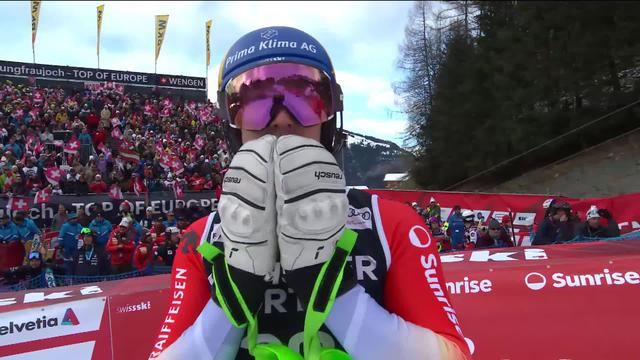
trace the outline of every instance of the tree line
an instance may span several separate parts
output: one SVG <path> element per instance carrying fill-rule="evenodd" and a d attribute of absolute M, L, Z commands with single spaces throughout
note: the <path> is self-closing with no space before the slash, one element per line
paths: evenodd
<path fill-rule="evenodd" d="M 393 86 L 397 98 L 408 119 L 405 143 L 410 145 L 416 159 L 410 172 L 417 184 L 427 189 L 452 189 L 463 183 L 469 188 L 499 183 L 534 168 L 559 159 L 640 126 L 640 106 L 633 105 L 640 97 L 640 2 L 483 2 L 475 1 L 431 2 L 417 1 L 410 12 L 403 42 L 399 48 L 397 66 L 405 76 Z"/>

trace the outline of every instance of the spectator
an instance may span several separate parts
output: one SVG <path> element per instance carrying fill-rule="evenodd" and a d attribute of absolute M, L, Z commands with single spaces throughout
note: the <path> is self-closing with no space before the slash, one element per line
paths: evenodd
<path fill-rule="evenodd" d="M 151 229 L 153 225 L 153 218 L 154 214 L 153 209 L 152 207 L 147 207 L 145 213 L 144 217 L 141 219 L 140 223 L 144 229 L 151 230 Z"/>
<path fill-rule="evenodd" d="M 64 205 L 59 203 L 58 208 L 58 212 L 53 216 L 51 227 L 53 231 L 59 231 L 62 226 L 68 219 L 67 211 Z"/>
<path fill-rule="evenodd" d="M 514 245 L 512 240 L 509 236 L 505 228 L 495 219 L 492 218 L 489 220 L 488 231 L 482 233 L 478 238 L 476 244 L 476 248 L 499 247 L 513 247 Z"/>
<path fill-rule="evenodd" d="M 576 234 L 577 223 L 576 219 L 571 213 L 571 206 L 565 202 L 556 202 L 549 206 L 549 216 L 542 221 L 538 229 L 532 242 L 532 245 L 543 245 L 555 243 L 560 243 L 569 241 L 575 238 Z"/>
<path fill-rule="evenodd" d="M 74 276 L 93 276 L 108 275 L 110 271 L 109 266 L 109 260 L 103 247 L 97 246 L 95 245 L 96 235 L 94 231 L 89 228 L 83 228 L 81 231 L 82 245 L 74 257 Z"/>
<path fill-rule="evenodd" d="M 74 194 L 79 195 L 87 195 L 89 191 L 89 186 L 87 182 L 86 181 L 84 174 L 80 174 L 78 181 L 76 184 L 76 186 Z"/>
<path fill-rule="evenodd" d="M 105 249 L 110 237 L 112 230 L 113 226 L 109 220 L 105 219 L 103 211 L 99 210 L 96 213 L 96 217 L 90 222 L 89 227 L 95 234 L 95 245 L 100 248 Z"/>
<path fill-rule="evenodd" d="M 132 203 L 127 200 L 126 200 L 120 204 L 119 209 L 119 216 L 122 218 L 126 218 L 130 223 L 133 219 L 132 210 Z"/>
<path fill-rule="evenodd" d="M 456 249 L 460 249 L 464 247 L 465 237 L 465 228 L 464 221 L 461 208 L 459 205 L 455 205 L 452 212 L 447 221 L 447 230 L 449 237 L 451 240 L 452 248 Z"/>
<path fill-rule="evenodd" d="M 167 228 L 173 227 L 177 227 L 177 221 L 175 218 L 174 212 L 173 211 L 169 211 L 166 215 L 167 216 L 167 220 L 163 221 L 163 225 Z"/>
<path fill-rule="evenodd" d="M 167 240 L 163 245 L 159 246 L 155 254 L 156 257 L 160 257 L 162 262 L 166 266 L 172 266 L 174 258 L 175 257 L 178 245 L 181 239 L 180 230 L 176 227 L 169 227 L 166 232 Z"/>
<path fill-rule="evenodd" d="M 429 219 L 435 216 L 436 217 L 440 220 L 441 218 L 441 208 L 439 204 L 436 201 L 434 197 L 431 197 L 429 206 L 426 210 L 426 215 Z"/>
<path fill-rule="evenodd" d="M 13 218 L 16 228 L 17 226 L 19 236 L 22 241 L 29 241 L 33 240 L 34 236 L 37 235 L 39 236 L 41 233 L 39 229 L 33 221 L 28 217 L 26 212 L 20 211 L 15 214 L 14 219 Z"/>
<path fill-rule="evenodd" d="M 53 264 L 43 264 L 41 252 L 36 251 L 31 251 L 28 256 L 28 264 L 4 270 L 3 275 L 9 285 L 17 284 L 21 281 L 26 281 L 27 288 L 38 288 L 47 286 L 45 277 L 43 276 L 45 271 L 49 270 L 54 274 L 60 275 L 64 274 L 64 268 Z"/>
<path fill-rule="evenodd" d="M 72 275 L 73 271 L 73 259 L 77 252 L 79 245 L 78 236 L 83 227 L 79 222 L 75 213 L 70 213 L 67 220 L 60 229 L 57 241 L 58 241 L 58 246 L 62 248 L 62 254 L 65 270 L 65 274 Z"/>
<path fill-rule="evenodd" d="M 462 216 L 464 225 L 464 243 L 460 246 L 459 244 L 457 249 L 463 250 L 464 249 L 470 249 L 474 248 L 478 238 L 478 227 L 475 218 L 475 214 L 470 210 L 466 210 L 462 212 Z"/>
<path fill-rule="evenodd" d="M 21 239 L 18 228 L 9 217 L 8 213 L 4 212 L 0 218 L 0 244 L 4 244 L 20 240 Z"/>
<path fill-rule="evenodd" d="M 150 275 L 152 269 L 154 254 L 154 246 L 150 231 L 146 229 L 140 242 L 136 248 L 134 253 L 133 260 L 134 267 L 139 271 L 146 275 Z"/>
<path fill-rule="evenodd" d="M 106 193 L 108 189 L 108 187 L 106 183 L 102 180 L 102 176 L 100 174 L 96 174 L 95 176 L 95 180 L 89 185 L 89 192 L 94 193 Z"/>
<path fill-rule="evenodd" d="M 151 229 L 151 235 L 154 245 L 157 246 L 163 245 L 166 240 L 166 228 L 163 223 L 163 218 L 159 215 L 154 221 L 154 223 Z"/>
<path fill-rule="evenodd" d="M 440 218 L 436 216 L 432 216 L 429 220 L 428 225 L 430 229 L 431 233 L 433 237 L 437 242 L 439 251 L 442 252 L 451 250 L 451 243 L 444 230 L 441 223 Z"/>
<path fill-rule="evenodd" d="M 123 218 L 117 228 L 113 230 L 107 248 L 108 251 L 111 255 L 111 266 L 113 274 L 118 274 L 132 271 L 132 257 L 135 247 L 133 235 L 129 230 L 130 223 L 128 219 Z"/>
<path fill-rule="evenodd" d="M 426 217 L 426 213 L 427 214 L 425 210 L 419 206 L 417 202 L 412 202 L 411 207 L 415 210 L 417 214 L 421 216 L 425 222 L 426 223 L 428 218 Z"/>
<path fill-rule="evenodd" d="M 186 215 L 181 215 L 177 217 L 177 225 L 178 229 L 182 232 L 190 225 L 190 220 Z"/>
<path fill-rule="evenodd" d="M 581 224 L 578 230 L 578 235 L 590 238 L 603 238 L 620 237 L 620 230 L 617 223 L 613 218 L 610 212 L 606 209 L 599 209 L 594 205 L 592 205 L 587 213 L 587 221 Z M 604 219 L 607 221 L 607 225 L 603 226 L 600 219 Z"/>

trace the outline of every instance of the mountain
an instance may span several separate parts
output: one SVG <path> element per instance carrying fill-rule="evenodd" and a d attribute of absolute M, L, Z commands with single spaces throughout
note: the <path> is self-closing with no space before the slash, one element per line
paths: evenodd
<path fill-rule="evenodd" d="M 380 139 L 370 136 L 363 135 L 347 130 L 343 130 L 347 138 L 347 144 L 344 150 L 344 166 L 347 185 L 352 186 L 359 186 L 364 185 L 370 188 L 384 188 L 384 184 L 383 180 L 386 173 L 403 173 L 408 171 L 411 165 L 413 158 L 411 154 L 393 142 Z"/>

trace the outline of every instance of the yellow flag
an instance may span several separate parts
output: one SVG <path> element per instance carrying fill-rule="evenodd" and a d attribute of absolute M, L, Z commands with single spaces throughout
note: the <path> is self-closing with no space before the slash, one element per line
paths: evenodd
<path fill-rule="evenodd" d="M 210 33 L 212 24 L 212 20 L 207 20 L 209 21 L 206 21 L 205 29 L 206 35 L 206 66 L 208 67 L 210 64 L 210 59 L 211 55 L 210 50 Z"/>
<path fill-rule="evenodd" d="M 32 0 L 31 3 L 32 28 L 32 48 L 35 43 L 37 30 L 38 26 L 39 16 L 41 1 L 37 0 Z"/>
<path fill-rule="evenodd" d="M 157 61 L 165 35 L 168 22 L 169 15 L 156 15 L 155 48 L 155 59 L 157 63 Z"/>
<path fill-rule="evenodd" d="M 100 49 L 100 38 L 102 21 L 104 9 L 104 5 L 100 5 L 98 6 L 97 7 L 97 54 L 99 57 Z"/>

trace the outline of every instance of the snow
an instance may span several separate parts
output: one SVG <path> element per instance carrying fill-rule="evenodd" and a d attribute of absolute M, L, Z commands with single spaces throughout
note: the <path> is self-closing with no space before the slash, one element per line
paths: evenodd
<path fill-rule="evenodd" d="M 390 144 L 381 143 L 370 140 L 367 139 L 363 137 L 352 133 L 348 133 L 347 136 L 347 144 L 349 145 L 354 144 L 358 144 L 364 146 L 376 147 L 379 146 L 383 147 L 390 148 Z"/>
<path fill-rule="evenodd" d="M 407 180 L 409 176 L 408 173 L 386 173 L 383 181 L 387 182 L 388 181 L 405 181 Z"/>

